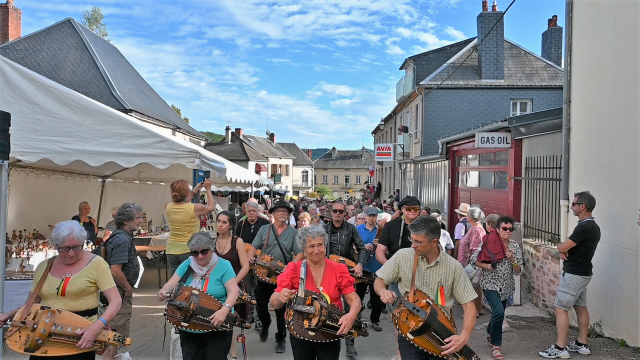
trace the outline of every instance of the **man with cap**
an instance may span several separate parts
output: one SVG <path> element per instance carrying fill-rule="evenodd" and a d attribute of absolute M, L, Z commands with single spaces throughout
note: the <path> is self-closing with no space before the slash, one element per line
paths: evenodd
<path fill-rule="evenodd" d="M 353 270 L 353 274 L 356 278 L 362 275 L 362 270 L 366 260 L 366 249 L 358 231 L 354 225 L 349 223 L 344 220 L 346 212 L 345 204 L 341 202 L 335 202 L 332 207 L 331 212 L 331 221 L 323 226 L 329 237 L 329 245 L 327 248 L 327 256 L 332 255 L 337 255 L 353 261 L 357 263 Z M 351 357 L 359 355 L 354 347 L 354 339 L 345 338 L 346 351 L 346 355 Z M 354 247 L 357 252 L 357 259 L 355 259 L 353 252 Z M 348 306 L 345 306 L 345 311 L 349 311 Z"/>
<path fill-rule="evenodd" d="M 378 224 L 377 220 L 379 212 L 378 208 L 371 206 L 366 208 L 364 212 L 366 216 L 366 222 L 356 227 L 365 245 L 367 256 L 365 262 L 364 269 L 374 273 L 382 266 L 375 256 L 375 248 L 378 243 Z M 374 290 L 373 283 L 356 283 L 356 292 L 363 301 L 368 287 L 369 291 L 372 310 L 370 316 L 372 326 L 375 331 L 382 331 L 380 324 L 380 317 L 383 308 L 383 304 L 379 296 Z"/>
<path fill-rule="evenodd" d="M 291 207 L 285 201 L 277 201 L 269 211 L 273 216 L 274 220 L 273 224 L 263 225 L 255 236 L 248 254 L 249 260 L 253 264 L 255 261 L 256 249 L 261 249 L 262 254 L 271 255 L 286 265 L 288 263 L 292 261 L 297 261 L 303 259 L 303 254 L 296 240 L 297 231 L 292 227 L 287 224 L 292 211 Z M 262 325 L 262 329 L 260 333 L 260 338 L 263 343 L 268 339 L 268 333 L 271 319 L 268 307 L 270 298 L 276 289 L 276 285 L 260 281 L 258 281 L 255 289 L 256 307 L 258 317 Z M 284 317 L 286 308 L 282 308 L 275 310 L 277 326 L 276 341 L 276 353 L 285 353 L 286 326 Z"/>
<path fill-rule="evenodd" d="M 470 208 L 470 205 L 467 203 L 461 203 L 458 209 L 453 210 L 457 213 L 459 222 L 456 225 L 454 231 L 454 250 L 452 256 L 457 259 L 458 254 L 459 242 L 469 230 L 471 226 L 467 219 L 467 215 Z"/>

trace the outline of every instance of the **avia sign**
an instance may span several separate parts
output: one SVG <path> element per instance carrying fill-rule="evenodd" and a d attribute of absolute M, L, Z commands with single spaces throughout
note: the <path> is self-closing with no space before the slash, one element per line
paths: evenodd
<path fill-rule="evenodd" d="M 375 144 L 374 149 L 375 147 L 375 161 L 392 161 L 394 160 L 393 149 L 394 144 L 392 143 L 383 143 L 379 144 Z"/>

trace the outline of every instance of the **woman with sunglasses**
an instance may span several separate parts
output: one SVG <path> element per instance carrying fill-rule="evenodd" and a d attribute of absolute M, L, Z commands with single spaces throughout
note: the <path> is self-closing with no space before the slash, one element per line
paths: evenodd
<path fill-rule="evenodd" d="M 488 340 L 492 347 L 492 358 L 499 360 L 505 357 L 501 354 L 502 336 L 502 327 L 508 299 L 515 291 L 515 274 L 520 274 L 522 270 L 523 259 L 521 250 L 516 241 L 510 239 L 514 229 L 514 220 L 507 216 L 503 216 L 498 219 L 497 232 L 491 231 L 480 248 L 471 256 L 470 261 L 483 270 L 481 276 L 480 285 L 486 298 L 490 305 L 492 313 L 491 319 L 487 326 Z"/>
<path fill-rule="evenodd" d="M 172 291 L 176 289 L 181 279 L 189 270 L 190 274 L 185 281 L 185 285 L 199 289 L 214 297 L 225 305 L 209 318 L 214 326 L 222 324 L 231 310 L 236 301 L 239 294 L 239 289 L 232 264 L 228 261 L 219 257 L 214 251 L 215 244 L 212 238 L 205 232 L 199 232 L 192 235 L 187 244 L 190 252 L 190 257 L 179 266 L 172 277 L 160 290 L 157 295 L 158 301 L 164 301 Z M 232 343 L 232 331 L 221 331 L 195 332 L 179 329 L 183 360 L 226 360 Z"/>
<path fill-rule="evenodd" d="M 54 307 L 73 312 L 88 319 L 94 324 L 82 329 L 82 338 L 75 346 L 84 349 L 90 348 L 98 334 L 104 329 L 117 313 L 120 308 L 122 301 L 110 272 L 109 266 L 103 258 L 82 249 L 87 238 L 87 231 L 75 219 L 56 224 L 51 236 L 51 242 L 59 254 L 54 258 L 52 266 L 44 281 L 43 285 L 35 299 L 35 303 Z M 34 291 L 47 266 L 48 261 L 43 261 L 37 266 L 30 291 Z M 95 352 L 84 352 L 74 355 L 57 357 L 58 359 L 81 360 L 95 360 Z M 109 304 L 102 316 L 98 315 L 98 301 L 100 291 L 107 297 Z M 8 319 L 12 319 L 18 309 L 0 314 L 0 326 L 4 325 Z M 51 357 L 30 356 L 29 360 L 43 360 Z M 103 276 L 106 272 L 110 276 Z"/>

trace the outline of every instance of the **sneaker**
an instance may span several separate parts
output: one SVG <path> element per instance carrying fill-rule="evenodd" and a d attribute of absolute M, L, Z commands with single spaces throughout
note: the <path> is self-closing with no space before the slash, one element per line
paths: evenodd
<path fill-rule="evenodd" d="M 359 355 L 354 347 L 355 346 L 347 346 L 346 349 L 346 356 L 351 357 L 355 357 Z"/>
<path fill-rule="evenodd" d="M 586 355 L 590 355 L 591 353 L 590 349 L 589 349 L 588 345 L 584 344 L 585 345 L 579 345 L 575 342 L 577 341 L 573 341 L 567 346 L 567 350 L 573 352 L 578 352 L 579 354 Z"/>
<path fill-rule="evenodd" d="M 276 353 L 283 353 L 286 351 L 285 344 L 285 340 L 283 339 L 279 340 L 276 340 Z"/>
<path fill-rule="evenodd" d="M 372 326 L 373 330 L 378 332 L 382 331 L 382 328 L 378 322 L 374 322 L 373 324 L 372 322 Z"/>
<path fill-rule="evenodd" d="M 570 355 L 566 348 L 563 350 L 558 350 L 554 343 L 549 349 L 539 352 L 539 356 L 550 359 L 557 359 L 555 358 L 564 359 L 569 359 Z"/>

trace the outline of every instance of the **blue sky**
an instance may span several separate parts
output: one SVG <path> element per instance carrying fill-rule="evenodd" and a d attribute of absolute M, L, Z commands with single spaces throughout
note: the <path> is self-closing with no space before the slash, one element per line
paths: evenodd
<path fill-rule="evenodd" d="M 38 0 L 15 0 L 15 5 L 23 10 L 23 36 L 68 17 L 81 19 L 83 11 L 94 5 L 102 7 L 111 40 L 167 103 L 177 105 L 197 130 L 223 133 L 228 120 L 233 128 L 240 127 L 247 133 L 264 136 L 268 126 L 280 142 L 295 142 L 301 147 L 333 147 L 351 149 L 373 145 L 371 131 L 395 104 L 395 84 L 403 74 L 398 68 L 406 57 L 468 38 L 476 36 L 476 17 L 481 10 L 481 0 L 429 0 L 417 1 L 395 0 L 193 0 L 189 1 L 139 0 L 46 1 Z M 555 14 L 559 16 L 559 25 L 564 26 L 564 0 L 517 0 L 505 17 L 505 37 L 540 55 L 541 33 L 547 28 L 547 19 Z M 499 2 L 499 10 L 504 10 L 511 1 Z"/>

